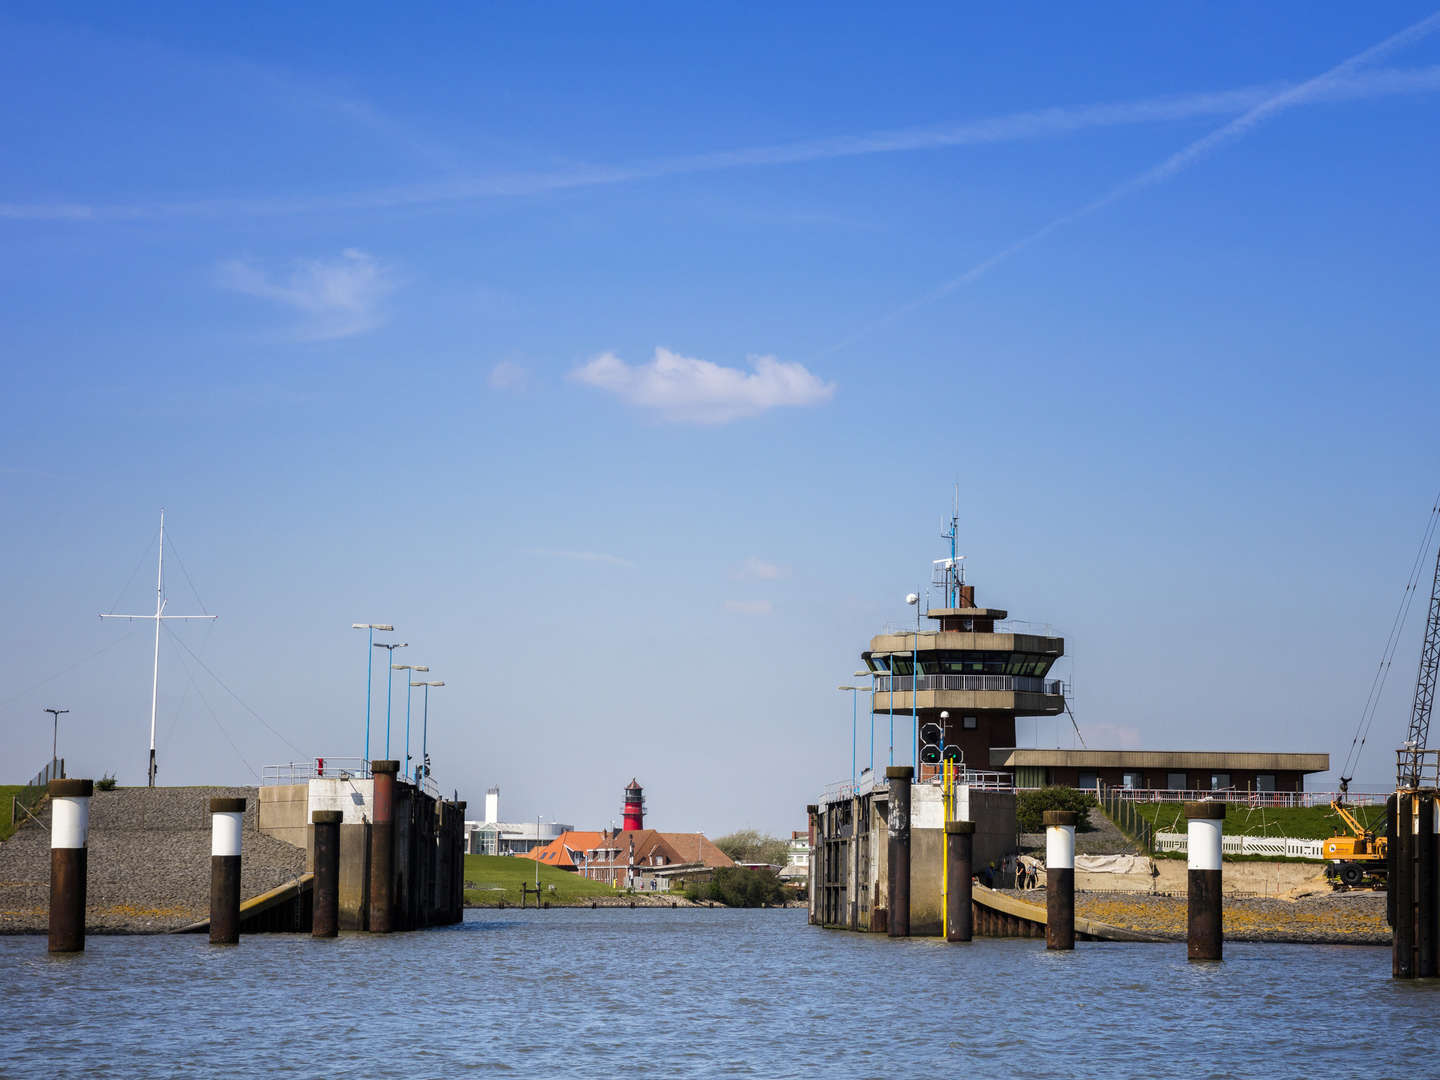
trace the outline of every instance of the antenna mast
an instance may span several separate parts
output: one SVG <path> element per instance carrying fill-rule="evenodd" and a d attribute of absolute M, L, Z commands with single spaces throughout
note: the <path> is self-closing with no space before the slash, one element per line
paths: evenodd
<path fill-rule="evenodd" d="M 960 590 L 964 583 L 964 574 L 963 557 L 957 554 L 959 493 L 957 482 L 955 489 L 955 501 L 954 510 L 947 529 L 941 533 L 941 538 L 950 541 L 950 558 L 946 560 L 935 560 L 936 573 L 932 576 L 932 584 L 943 586 L 945 595 L 945 607 L 957 609 L 960 605 Z"/>
<path fill-rule="evenodd" d="M 152 673 L 152 704 L 150 722 L 148 777 L 148 786 L 154 788 L 157 767 L 155 738 L 158 697 L 158 665 L 161 622 L 166 619 L 189 619 L 212 620 L 219 616 L 213 615 L 167 615 L 164 610 L 167 602 L 164 593 L 163 572 L 164 524 L 164 508 L 160 513 L 159 554 L 157 565 L 156 608 L 154 615 L 141 615 L 101 614 L 99 618 L 136 619 L 153 619 L 155 623 L 154 654 Z"/>

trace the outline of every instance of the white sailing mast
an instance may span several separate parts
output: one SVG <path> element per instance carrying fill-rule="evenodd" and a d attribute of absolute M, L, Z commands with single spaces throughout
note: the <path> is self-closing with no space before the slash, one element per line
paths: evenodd
<path fill-rule="evenodd" d="M 219 616 L 213 615 L 171 615 L 165 613 L 166 600 L 164 592 L 163 573 L 164 526 L 164 508 L 161 509 L 159 547 L 159 557 L 157 565 L 156 609 L 154 614 L 101 614 L 99 618 L 133 619 L 153 619 L 155 624 L 154 657 L 152 676 L 152 702 L 150 728 L 148 776 L 148 786 L 153 788 L 155 784 L 156 766 L 156 743 L 155 739 L 158 696 L 158 666 L 161 623 L 165 619 L 212 620 Z"/>

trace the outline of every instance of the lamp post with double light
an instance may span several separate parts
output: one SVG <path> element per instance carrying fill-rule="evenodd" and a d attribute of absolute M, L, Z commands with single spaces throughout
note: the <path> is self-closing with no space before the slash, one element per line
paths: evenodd
<path fill-rule="evenodd" d="M 430 774 L 430 768 L 428 754 L 428 692 L 431 687 L 445 687 L 445 681 L 412 681 L 410 686 L 425 686 L 422 728 L 422 763 L 417 772 L 417 786 L 421 786 L 420 781 L 421 776 L 428 778 Z"/>
<path fill-rule="evenodd" d="M 387 665 L 387 703 L 385 749 L 385 758 L 389 759 L 390 749 L 392 686 L 392 677 L 394 668 L 393 659 L 393 653 L 395 649 L 408 646 L 408 643 L 374 643 L 373 647 L 386 649 L 390 661 Z"/>

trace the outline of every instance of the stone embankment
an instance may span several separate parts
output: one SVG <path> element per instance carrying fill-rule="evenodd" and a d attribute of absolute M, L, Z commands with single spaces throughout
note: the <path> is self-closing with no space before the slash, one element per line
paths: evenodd
<path fill-rule="evenodd" d="M 1288 899 L 1273 897 L 1226 898 L 1223 910 L 1223 930 L 1226 941 L 1322 944 L 1389 945 L 1392 936 L 1386 921 L 1386 897 L 1384 892 L 1333 892 L 1325 890 Z M 1075 915 L 1154 936 L 1185 940 L 1187 925 L 1187 899 L 1181 896 L 1127 892 L 1076 893 Z M 1044 904 L 1044 889 L 1006 892 L 1031 903 Z"/>
<path fill-rule="evenodd" d="M 211 832 L 209 801 L 212 797 L 247 797 L 243 842 L 241 897 L 250 897 L 290 881 L 304 872 L 305 850 L 257 832 L 256 822 L 257 792 L 255 788 L 195 787 L 187 788 L 125 788 L 96 792 L 92 803 L 88 849 L 87 926 L 90 933 L 148 933 L 169 931 L 209 916 Z M 48 799 L 35 811 L 45 827 L 29 822 L 0 846 L 0 933 L 45 933 L 48 925 L 50 808 Z"/>

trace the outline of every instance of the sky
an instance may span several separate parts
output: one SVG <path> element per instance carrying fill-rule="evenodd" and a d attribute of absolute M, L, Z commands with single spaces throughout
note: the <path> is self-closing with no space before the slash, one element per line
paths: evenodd
<path fill-rule="evenodd" d="M 428 745 L 437 784 L 476 805 L 499 784 L 503 817 L 608 825 L 632 776 L 646 788 L 651 824 L 676 831 L 803 828 L 805 804 L 851 770 L 851 679 L 871 635 L 910 623 L 959 485 L 960 546 L 979 600 L 1064 635 L 1073 713 L 1088 746 L 1330 752 L 1332 786 L 1353 740 L 1440 483 L 1437 479 L 1440 13 L 1420 4 L 1124 5 L 983 11 L 959 5 L 472 5 L 467 7 L 102 5 L 10 3 L 0 19 L 0 306 L 5 685 L 0 691 L 5 773 L 19 783 L 49 760 L 54 706 L 69 774 L 145 782 L 154 624 L 95 617 L 154 611 L 158 515 L 165 508 L 167 613 L 220 616 L 164 625 L 156 725 L 161 784 L 253 783 L 268 764 L 364 754 L 367 642 L 352 622 L 394 624 L 395 662 L 429 665 Z M 1352 788 L 1382 791 L 1409 720 L 1424 599 L 1404 627 Z M 385 750 L 385 654 L 375 649 L 370 754 Z M 1065 718 L 1019 723 L 1023 745 L 1075 744 Z M 404 753 L 404 672 L 391 695 L 391 756 Z M 411 699 L 411 753 L 418 756 L 421 700 Z M 858 758 L 870 758 L 862 697 Z"/>

